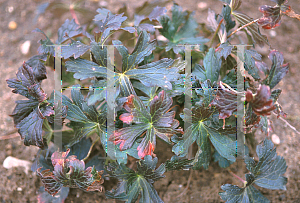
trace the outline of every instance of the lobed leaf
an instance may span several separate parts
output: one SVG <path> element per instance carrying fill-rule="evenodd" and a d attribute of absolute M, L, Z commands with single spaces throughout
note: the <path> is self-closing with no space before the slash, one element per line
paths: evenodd
<path fill-rule="evenodd" d="M 253 98 L 253 95 L 250 90 L 247 91 L 245 97 L 246 95 L 246 102 L 247 100 L 250 104 L 252 108 L 252 109 L 255 113 L 255 114 L 264 116 L 272 114 L 271 113 L 271 111 L 275 109 L 275 107 L 273 104 L 273 100 L 269 97 L 271 96 L 270 87 L 265 85 L 260 85 L 255 96 Z"/>
<path fill-rule="evenodd" d="M 84 161 L 76 159 L 76 156 L 73 155 L 68 157 L 70 151 L 69 149 L 65 152 L 54 152 L 51 157 L 52 163 L 54 167 L 54 171 L 52 172 L 48 169 L 40 172 L 41 167 L 36 172 L 41 179 L 46 191 L 53 196 L 59 192 L 63 186 L 65 187 L 78 188 L 87 191 L 102 191 L 102 187 L 101 185 L 104 181 L 101 175 L 102 175 L 103 171 L 97 172 L 94 167 L 89 167 L 85 169 L 85 165 Z"/>
<path fill-rule="evenodd" d="M 116 162 L 110 163 L 107 170 L 111 177 L 115 177 L 118 178 L 119 182 L 118 186 L 116 190 L 112 190 L 112 192 L 107 191 L 105 195 L 109 198 L 113 198 L 121 200 L 128 202 L 136 202 L 140 196 L 139 202 L 148 203 L 161 203 L 163 202 L 157 193 L 152 184 L 159 179 L 164 177 L 163 173 L 165 172 L 165 164 L 160 165 L 157 169 L 155 169 L 157 162 L 157 158 L 153 158 L 153 160 L 151 156 L 145 156 L 144 159 L 137 162 L 137 171 L 134 171 L 123 164 L 117 164 Z"/>
<path fill-rule="evenodd" d="M 282 176 L 286 171 L 287 166 L 285 161 L 283 157 L 278 156 L 276 153 L 276 149 L 271 141 L 266 138 L 263 143 L 257 146 L 256 151 L 259 158 L 257 165 L 254 160 L 247 155 L 245 157 L 245 162 L 246 166 L 250 173 L 245 175 L 246 179 L 246 183 L 245 187 L 241 188 L 237 186 L 229 184 L 226 184 L 221 187 L 225 192 L 218 193 L 224 201 L 225 199 L 227 203 L 232 202 L 270 202 L 267 198 L 262 195 L 252 184 L 256 184 L 257 186 L 269 189 L 286 189 L 287 178 Z"/>
<path fill-rule="evenodd" d="M 117 130 L 111 135 L 109 140 L 114 142 L 116 144 L 120 144 L 120 150 L 124 150 L 130 148 L 137 137 L 145 134 L 145 135 L 138 147 L 138 155 L 142 158 L 147 155 L 152 155 L 156 145 L 156 136 L 169 143 L 170 143 L 170 138 L 175 134 L 181 132 L 180 130 L 176 129 L 179 125 L 179 123 L 175 118 L 175 112 L 168 112 L 168 111 L 172 104 L 172 98 L 167 96 L 165 92 L 161 91 L 158 95 L 154 97 L 150 103 L 148 108 L 144 105 L 140 98 L 134 95 L 129 96 L 126 103 L 124 103 L 124 107 L 128 113 L 121 114 L 120 118 L 123 122 L 129 124 L 133 122 L 135 124 L 128 127 L 122 128 Z"/>
<path fill-rule="evenodd" d="M 230 117 L 233 113 L 233 112 L 237 111 L 237 93 L 229 89 L 224 87 L 221 82 L 219 84 L 221 89 L 218 89 L 217 94 L 213 101 L 212 100 L 211 105 L 215 105 L 218 110 L 220 114 L 219 113 L 219 118 L 222 119 L 224 119 Z"/>
<path fill-rule="evenodd" d="M 58 30 L 58 38 L 56 42 L 56 44 L 61 44 L 70 38 L 79 36 L 80 34 L 81 36 L 84 31 L 83 28 L 74 21 L 76 20 L 72 19 L 71 21 L 68 19 L 66 19 L 64 23 Z"/>
<path fill-rule="evenodd" d="M 265 5 L 259 7 L 259 11 L 263 13 L 263 17 L 262 17 L 258 20 L 258 24 L 262 25 L 262 28 L 267 29 L 272 29 L 279 26 L 281 23 L 281 16 L 280 7 L 278 6 L 271 6 Z"/>
<path fill-rule="evenodd" d="M 72 122 L 68 126 L 73 128 L 75 132 L 74 139 L 70 140 L 68 146 L 72 146 L 74 144 L 78 142 L 84 137 L 88 136 L 91 134 L 96 132 L 100 138 L 103 145 L 105 143 L 106 121 L 106 112 L 98 112 L 94 105 L 88 105 L 83 96 L 80 92 L 80 89 L 74 89 L 79 86 L 75 86 L 71 92 L 72 101 L 66 97 L 63 97 L 63 105 L 68 106 L 68 113 L 66 118 Z"/>
<path fill-rule="evenodd" d="M 283 64 L 284 59 L 282 53 L 279 52 L 275 50 L 272 50 L 268 56 L 271 61 L 272 61 L 272 65 L 270 71 L 268 71 L 268 73 L 267 78 L 262 83 L 268 85 L 272 89 L 278 84 L 287 73 L 289 68 L 289 63 Z"/>

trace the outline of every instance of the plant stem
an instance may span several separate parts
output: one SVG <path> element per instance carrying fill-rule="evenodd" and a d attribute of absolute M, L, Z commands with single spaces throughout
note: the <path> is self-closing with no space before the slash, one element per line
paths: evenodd
<path fill-rule="evenodd" d="M 229 174 L 230 173 L 244 184 L 245 184 L 246 181 L 244 180 L 240 177 L 234 173 L 229 169 L 228 170 Z"/>
<path fill-rule="evenodd" d="M 69 8 L 70 9 L 70 13 L 71 13 L 73 19 L 75 20 L 76 24 L 80 25 L 80 24 L 78 20 L 77 16 L 74 9 L 74 5 L 72 3 Z"/>
<path fill-rule="evenodd" d="M 218 33 L 222 23 L 224 19 L 220 19 L 222 20 L 220 21 L 216 30 L 214 33 L 214 34 L 210 42 L 209 47 L 211 47 L 215 38 Z"/>
<path fill-rule="evenodd" d="M 240 27 L 232 32 L 227 38 L 228 39 L 237 32 L 253 24 L 254 23 L 255 23 L 260 19 L 255 19 L 257 20 L 254 20 Z M 219 43 L 215 48 L 219 47 L 221 43 Z"/>
<path fill-rule="evenodd" d="M 231 33 L 227 38 L 229 38 L 234 34 L 239 31 L 247 27 L 248 26 L 252 25 L 252 24 L 257 22 L 259 19 L 255 19 L 257 20 L 254 20 L 240 27 Z"/>
<path fill-rule="evenodd" d="M 281 117 L 278 118 L 283 121 L 283 123 L 284 121 L 287 126 L 288 126 L 298 134 L 300 135 L 300 132 L 293 126 L 287 121 Z M 273 111 L 272 113 L 277 116 Z"/>
<path fill-rule="evenodd" d="M 188 180 L 187 185 L 183 191 L 182 190 L 182 194 L 181 192 L 178 196 L 175 197 L 178 198 L 182 196 L 182 195 L 186 193 L 186 192 L 189 187 L 191 181 L 192 175 L 192 171 L 194 170 L 190 169 L 190 174 Z"/>
<path fill-rule="evenodd" d="M 88 153 L 84 159 L 81 160 L 86 161 L 90 155 L 93 147 L 100 139 L 100 137 L 98 137 L 92 144 L 90 147 L 89 151 L 88 152 Z"/>

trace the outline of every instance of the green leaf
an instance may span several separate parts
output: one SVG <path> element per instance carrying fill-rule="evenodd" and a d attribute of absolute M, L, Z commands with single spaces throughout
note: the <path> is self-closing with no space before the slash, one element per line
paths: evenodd
<path fill-rule="evenodd" d="M 235 162 L 233 162 L 228 160 L 221 156 L 218 152 L 219 151 L 215 151 L 213 157 L 214 155 L 214 161 L 217 162 L 218 162 L 219 166 L 223 168 L 227 168 L 228 167 L 233 163 Z"/>
<path fill-rule="evenodd" d="M 84 44 L 79 41 L 75 41 L 71 40 L 73 41 L 69 44 L 61 47 L 61 57 L 65 59 L 67 59 L 71 57 L 75 57 L 73 58 L 75 59 L 81 56 L 85 53 L 90 49 L 90 46 Z"/>
<path fill-rule="evenodd" d="M 249 49 L 251 50 L 245 50 L 245 61 L 244 65 L 245 69 L 255 80 L 259 80 L 261 79 L 259 74 L 259 70 L 256 65 L 255 60 L 261 60 L 261 56 L 257 51 L 253 50 Z"/>
<path fill-rule="evenodd" d="M 202 166 L 207 169 L 211 158 L 211 152 L 210 141 L 217 151 L 226 159 L 234 162 L 236 150 L 235 149 L 235 141 L 231 140 L 226 134 L 228 134 L 226 130 L 213 128 L 212 124 L 211 115 L 213 114 L 213 110 L 208 107 L 201 106 L 193 107 L 191 112 L 185 108 L 186 115 L 191 115 L 192 121 L 191 125 L 185 132 L 182 140 L 178 141 L 173 147 L 172 151 L 179 156 L 183 156 L 187 155 L 188 148 L 196 141 L 198 146 L 198 151 L 194 160 L 194 168 L 198 169 Z"/>
<path fill-rule="evenodd" d="M 145 86 L 150 87 L 158 86 L 159 87 L 163 87 L 170 90 L 172 87 L 171 81 L 177 81 L 180 77 L 179 70 L 184 68 L 185 64 L 184 62 L 183 62 L 179 59 L 176 60 L 170 59 L 165 58 L 158 61 L 147 64 L 139 67 L 140 68 L 130 70 L 126 72 L 126 75 L 131 78 L 134 79 L 141 81 Z"/>
<path fill-rule="evenodd" d="M 68 196 L 69 192 L 69 188 L 67 187 L 62 187 L 62 189 L 54 196 L 50 195 L 46 190 L 45 192 L 45 187 L 41 186 L 38 191 L 38 195 L 37 200 L 38 198 L 38 202 L 61 203 L 65 201 L 65 200 Z"/>
<path fill-rule="evenodd" d="M 139 202 L 146 203 L 164 203 L 158 195 L 152 184 L 159 179 L 164 177 L 163 173 L 165 172 L 165 164 L 160 165 L 157 169 L 155 169 L 157 162 L 157 158 L 153 158 L 153 160 L 151 156 L 145 156 L 144 159 L 137 162 L 137 172 L 127 167 L 123 164 L 117 164 L 116 162 L 110 163 L 107 170 L 111 177 L 115 177 L 118 178 L 119 182 L 118 186 L 116 190 L 112 190 L 112 192 L 107 191 L 105 195 L 109 198 L 113 198 L 125 201 L 129 203 L 133 203 L 137 201 L 140 194 Z"/>
<path fill-rule="evenodd" d="M 255 187 L 251 186 L 249 186 L 245 188 L 241 188 L 235 185 L 227 184 L 224 185 L 220 188 L 226 192 L 219 193 L 220 197 L 227 203 L 253 203 L 257 202 L 262 203 L 269 203 L 270 201 L 259 192 Z"/>
<path fill-rule="evenodd" d="M 101 66 L 103 67 L 107 67 L 107 48 L 106 46 L 102 46 L 101 43 L 91 42 L 91 50 L 94 63 L 95 62 Z"/>
<path fill-rule="evenodd" d="M 100 138 L 103 146 L 105 138 L 106 130 L 106 112 L 99 112 L 94 105 L 88 105 L 83 96 L 80 92 L 80 89 L 76 89 L 80 86 L 73 86 L 71 93 L 71 95 L 73 102 L 69 99 L 67 97 L 63 97 L 63 105 L 68 106 L 68 113 L 66 118 L 72 122 L 68 125 L 75 131 L 75 135 L 73 139 L 68 143 L 68 146 L 71 146 L 80 141 L 84 137 L 91 135 L 93 133 L 97 133 Z"/>
<path fill-rule="evenodd" d="M 77 79 L 83 80 L 88 78 L 97 77 L 101 77 L 106 78 L 107 76 L 107 69 L 104 67 L 100 66 L 97 64 L 91 61 L 79 58 L 75 59 L 71 58 L 70 60 L 66 62 L 66 65 L 67 71 L 71 72 L 75 72 L 74 76 L 73 77 Z"/>
<path fill-rule="evenodd" d="M 231 45 L 227 42 L 223 43 L 216 49 L 216 52 L 218 52 L 220 57 L 222 57 L 223 56 L 225 60 L 226 60 L 229 55 L 230 55 L 232 50 L 234 46 Z"/>
<path fill-rule="evenodd" d="M 214 48 L 210 48 L 208 53 L 205 56 L 203 63 L 204 68 L 199 65 L 197 65 L 196 64 L 195 69 L 193 72 L 194 77 L 198 77 L 196 78 L 199 79 L 200 82 L 202 82 L 209 79 L 212 83 L 219 80 L 219 74 L 221 66 L 222 61 L 218 53 L 216 53 Z"/>
<path fill-rule="evenodd" d="M 282 53 L 279 52 L 275 50 L 272 50 L 268 56 L 271 61 L 272 61 L 272 65 L 268 75 L 266 79 L 263 82 L 264 84 L 269 85 L 272 90 L 282 79 L 287 73 L 289 69 L 289 63 L 283 64 L 284 59 Z"/>
<path fill-rule="evenodd" d="M 276 148 L 274 148 L 274 145 L 271 140 L 265 139 L 263 143 L 257 146 L 256 151 L 260 161 L 256 164 L 252 161 L 250 157 L 246 157 L 245 161 L 247 168 L 253 175 L 255 179 L 253 182 L 258 186 L 269 189 L 277 189 L 286 190 L 287 177 L 282 176 L 286 171 L 287 165 L 286 167 L 286 162 L 284 158 L 276 154 Z"/>
<path fill-rule="evenodd" d="M 237 74 L 235 70 L 233 69 L 229 71 L 222 80 L 223 83 L 225 83 L 230 86 L 234 88 L 238 87 L 237 86 Z"/>
<path fill-rule="evenodd" d="M 256 184 L 257 186 L 269 189 L 279 189 L 286 190 L 287 178 L 282 176 L 286 171 L 286 162 L 283 157 L 278 156 L 276 153 L 276 149 L 271 141 L 266 138 L 263 143 L 257 146 L 256 151 L 259 158 L 257 165 L 254 160 L 247 155 L 245 157 L 245 162 L 246 166 L 250 173 L 245 175 L 246 179 L 246 186 L 243 188 L 230 184 L 226 184 L 221 187 L 225 192 L 218 193 L 222 199 L 228 202 L 266 202 L 270 202 L 267 198 L 262 195 L 252 184 Z"/>
<path fill-rule="evenodd" d="M 137 149 L 139 157 L 143 158 L 144 156 L 148 155 L 152 155 L 156 145 L 156 136 L 168 143 L 171 143 L 170 139 L 174 134 L 182 132 L 178 129 L 176 129 L 179 125 L 179 121 L 173 118 L 175 117 L 175 111 L 168 112 L 173 102 L 171 97 L 168 97 L 164 91 L 161 91 L 158 95 L 153 98 L 149 105 L 149 108 L 147 108 L 138 96 L 132 95 L 128 97 L 127 101 L 124 105 L 124 107 L 128 113 L 121 114 L 120 118 L 123 122 L 129 124 L 134 123 L 134 125 L 116 130 L 110 137 L 110 141 L 112 141 L 116 144 L 120 144 L 120 149 L 123 150 L 130 148 L 135 140 L 140 136 L 145 134 L 142 140 Z"/>
<path fill-rule="evenodd" d="M 190 13 L 186 11 L 183 12 L 181 7 L 178 5 L 174 3 L 173 7 L 172 8 L 172 21 L 169 16 L 165 15 L 160 17 L 159 21 L 162 26 L 162 29 L 159 29 L 160 33 L 169 40 L 169 41 L 166 47 L 166 51 L 173 49 L 174 53 L 178 54 L 178 53 L 183 51 L 183 47 L 177 47 L 177 45 L 188 44 L 192 44 L 190 45 L 197 44 L 203 44 L 209 41 L 209 40 L 202 37 L 195 37 L 198 33 L 197 28 L 198 30 L 198 24 L 196 20 L 194 18 L 194 13 Z"/>
<path fill-rule="evenodd" d="M 191 159 L 192 160 L 184 159 L 179 159 L 179 157 L 175 155 L 171 157 L 171 159 L 166 161 L 165 164 L 166 171 L 177 170 L 183 170 L 191 168 L 192 166 L 191 164 L 193 160 Z"/>
<path fill-rule="evenodd" d="M 222 9 L 222 15 L 226 23 L 226 29 L 227 33 L 228 33 L 230 29 L 234 28 L 236 24 L 235 21 L 232 21 L 231 16 L 231 9 L 229 5 L 224 5 Z"/>
<path fill-rule="evenodd" d="M 79 141 L 79 142 L 75 144 L 71 147 L 70 146 L 70 151 L 69 155 L 74 155 L 80 160 L 84 159 L 87 155 L 90 149 L 90 147 L 92 144 L 91 139 L 89 138 L 84 138 Z"/>
<path fill-rule="evenodd" d="M 134 69 L 137 65 L 143 61 L 145 57 L 150 55 L 155 48 L 155 41 L 150 41 L 150 36 L 146 31 L 142 31 L 139 36 L 135 47 L 132 53 L 130 54 L 129 54 L 127 49 L 121 42 L 117 40 L 113 40 L 113 46 L 114 44 L 122 57 L 122 69 L 123 73 L 129 70 L 130 70 Z"/>

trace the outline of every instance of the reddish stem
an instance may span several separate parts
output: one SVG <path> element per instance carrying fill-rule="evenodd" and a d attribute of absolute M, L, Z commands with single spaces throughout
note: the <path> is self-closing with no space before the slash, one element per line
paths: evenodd
<path fill-rule="evenodd" d="M 246 181 L 242 179 L 242 178 L 235 174 L 229 169 L 228 170 L 230 174 L 231 172 L 231 174 L 242 182 L 245 183 Z"/>
<path fill-rule="evenodd" d="M 75 20 L 76 24 L 80 25 L 79 21 L 78 20 L 77 16 L 74 9 L 74 5 L 72 3 L 70 6 L 70 12 L 72 16 L 73 19 Z"/>

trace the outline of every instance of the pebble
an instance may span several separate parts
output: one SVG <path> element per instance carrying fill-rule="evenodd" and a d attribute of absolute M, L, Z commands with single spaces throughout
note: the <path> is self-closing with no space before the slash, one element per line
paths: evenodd
<path fill-rule="evenodd" d="M 100 1 L 99 4 L 100 7 L 107 7 L 108 3 L 105 1 Z"/>
<path fill-rule="evenodd" d="M 19 159 L 11 156 L 8 156 L 3 162 L 3 167 L 7 169 L 10 169 L 14 167 L 24 167 L 24 171 L 27 175 L 29 171 L 30 171 L 32 163 L 30 161 L 24 160 Z"/>
<path fill-rule="evenodd" d="M 269 33 L 271 38 L 275 38 L 277 36 L 277 32 L 274 30 L 270 30 Z"/>
<path fill-rule="evenodd" d="M 26 41 L 20 46 L 20 50 L 23 55 L 27 55 L 28 54 L 30 49 L 31 43 L 28 39 L 27 41 Z"/>
<path fill-rule="evenodd" d="M 207 8 L 207 3 L 205 2 L 199 2 L 198 5 L 197 5 L 199 9 L 204 10 Z"/>
<path fill-rule="evenodd" d="M 8 7 L 7 6 L 7 10 L 10 14 L 11 13 L 14 11 L 14 7 L 12 6 Z"/>
<path fill-rule="evenodd" d="M 169 40 L 162 35 L 158 35 L 157 38 L 157 40 L 165 42 Z"/>
<path fill-rule="evenodd" d="M 281 144 L 280 143 L 280 139 L 276 134 L 272 134 L 272 137 L 271 138 L 273 143 L 277 145 Z"/>
<path fill-rule="evenodd" d="M 21 189 L 23 188 L 19 187 L 18 186 L 17 191 L 21 192 L 23 190 Z"/>
<path fill-rule="evenodd" d="M 14 21 L 10 21 L 8 25 L 8 28 L 11 30 L 15 30 L 17 27 L 17 23 Z"/>

